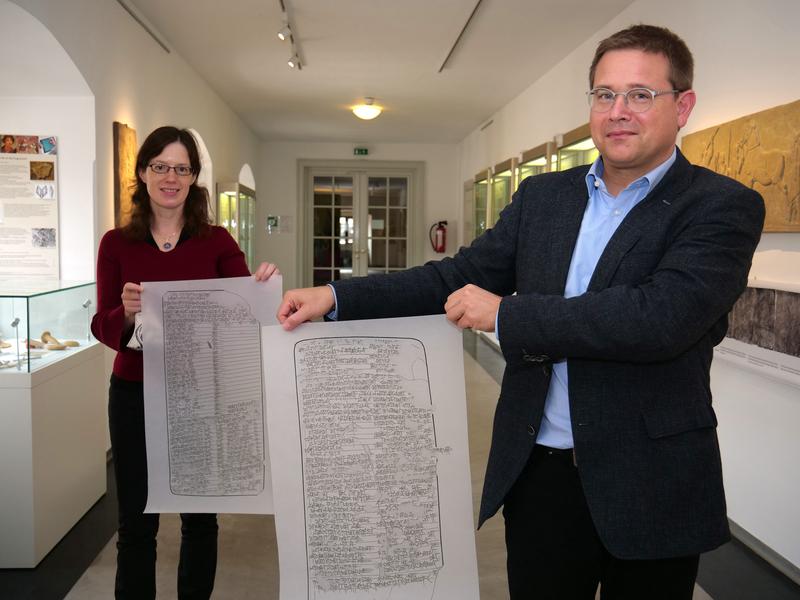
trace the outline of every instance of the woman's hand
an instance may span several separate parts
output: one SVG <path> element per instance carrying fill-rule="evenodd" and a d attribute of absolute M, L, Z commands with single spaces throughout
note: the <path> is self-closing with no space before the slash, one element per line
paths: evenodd
<path fill-rule="evenodd" d="M 262 262 L 256 270 L 253 275 L 254 279 L 257 281 L 265 281 L 269 279 L 272 275 L 280 275 L 280 272 L 276 265 L 268 262 Z"/>
<path fill-rule="evenodd" d="M 125 317 L 125 321 L 127 325 L 133 325 L 134 321 L 134 317 L 136 313 L 141 312 L 141 294 L 143 287 L 138 284 L 130 282 L 125 282 L 121 296 Z"/>

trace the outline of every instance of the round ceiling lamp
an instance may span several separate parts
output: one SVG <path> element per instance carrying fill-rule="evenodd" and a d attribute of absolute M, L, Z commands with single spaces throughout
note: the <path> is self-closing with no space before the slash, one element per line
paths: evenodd
<path fill-rule="evenodd" d="M 374 104 L 374 98 L 370 97 L 366 97 L 363 104 L 356 105 L 352 109 L 353 114 L 359 118 L 365 120 L 371 120 L 380 115 L 383 109 L 381 106 Z"/>

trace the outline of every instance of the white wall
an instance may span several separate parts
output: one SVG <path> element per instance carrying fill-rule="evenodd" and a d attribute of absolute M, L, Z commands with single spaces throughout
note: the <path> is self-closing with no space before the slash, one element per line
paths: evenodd
<path fill-rule="evenodd" d="M 95 244 L 107 229 L 113 227 L 113 121 L 120 121 L 136 129 L 139 143 L 156 127 L 167 124 L 193 128 L 200 133 L 209 151 L 216 181 L 235 181 L 244 163 L 257 164 L 258 140 L 245 124 L 174 50 L 169 55 L 136 23 L 118 3 L 110 0 L 14 0 L 48 28 L 72 59 L 94 95 L 96 119 L 95 138 L 97 165 Z M 68 211 L 71 207 L 62 205 L 60 211 Z"/>
<path fill-rule="evenodd" d="M 459 183 L 484 168 L 551 139 L 588 121 L 588 110 L 584 95 L 588 87 L 588 70 L 597 42 L 621 28 L 641 22 L 666 26 L 681 35 L 693 51 L 696 65 L 695 86 L 699 101 L 683 134 L 689 133 L 800 98 L 800 45 L 796 30 L 800 19 L 800 3 L 795 0 L 766 0 L 758 3 L 747 0 L 676 0 L 666 3 L 661 0 L 638 0 L 492 117 L 495 122 L 483 132 L 476 129 L 459 146 Z M 800 440 L 796 431 L 800 409 L 800 390 L 739 369 L 722 361 L 715 361 L 712 377 L 729 502 L 729 515 L 739 525 L 796 566 L 800 568 L 800 513 L 795 509 L 800 492 L 800 480 L 794 475 L 800 452 Z M 752 275 L 800 283 L 800 234 L 772 234 L 763 234 Z"/>
<path fill-rule="evenodd" d="M 262 144 L 256 175 L 258 188 L 256 226 L 256 256 L 258 261 L 267 260 L 278 264 L 285 278 L 285 289 L 295 287 L 297 260 L 296 251 L 298 218 L 296 212 L 298 194 L 303 192 L 297 187 L 297 161 L 301 159 L 352 160 L 354 144 L 337 143 L 271 142 Z M 429 226 L 435 221 L 449 220 L 448 233 L 457 231 L 461 198 L 459 187 L 455 185 L 457 178 L 457 146 L 450 144 L 370 144 L 370 161 L 421 161 L 425 163 L 425 172 L 422 227 L 425 231 L 418 231 L 413 234 L 427 240 Z M 292 216 L 295 225 L 291 234 L 266 235 L 265 229 L 267 214 Z M 424 242 L 425 252 L 424 259 L 428 260 L 443 256 L 434 254 L 429 244 Z M 456 239 L 450 234 L 447 249 L 451 255 L 456 249 Z"/>

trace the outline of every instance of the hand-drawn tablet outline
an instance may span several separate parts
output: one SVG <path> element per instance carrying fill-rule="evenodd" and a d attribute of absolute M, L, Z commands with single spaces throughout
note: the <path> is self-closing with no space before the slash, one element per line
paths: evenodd
<path fill-rule="evenodd" d="M 260 367 L 258 371 L 260 383 L 260 394 L 262 399 L 261 414 L 261 473 L 260 490 L 254 492 L 235 494 L 235 496 L 257 496 L 264 492 L 266 484 L 266 454 L 267 450 L 266 427 L 266 408 L 263 404 L 264 390 L 264 374 Z M 239 298 L 243 304 L 247 306 L 258 330 L 259 358 L 258 362 L 261 366 L 263 355 L 263 350 L 260 332 L 261 324 L 252 314 L 252 306 L 239 294 L 228 290 L 212 288 L 212 289 L 168 290 L 162 294 L 162 315 L 164 314 L 165 300 L 170 294 L 203 293 L 211 293 L 222 292 Z M 164 386 L 164 404 L 167 440 L 167 456 L 170 494 L 177 496 L 213 498 L 221 498 L 233 496 L 234 494 L 219 495 L 205 494 L 189 494 L 175 492 L 172 487 L 172 466 L 170 448 L 169 408 L 167 382 L 165 377 Z M 166 333 L 162 330 L 163 343 L 162 348 L 166 350 Z M 167 358 L 166 351 L 163 353 L 164 370 L 166 374 Z"/>
<path fill-rule="evenodd" d="M 354 335 L 345 336 L 324 336 L 300 339 L 294 345 L 293 360 L 295 375 L 295 394 L 298 422 L 298 437 L 300 444 L 301 466 L 301 477 L 304 499 L 306 495 L 305 472 L 305 461 L 303 455 L 303 431 L 300 410 L 300 394 L 298 385 L 297 348 L 305 342 L 327 340 L 362 339 L 393 340 L 404 340 L 416 342 L 422 350 L 424 360 L 429 402 L 432 409 L 434 408 L 433 397 L 430 386 L 430 376 L 428 364 L 427 351 L 424 344 L 420 339 L 411 337 Z M 434 586 L 432 592 L 432 597 L 435 592 L 435 584 L 438 574 L 445 565 L 444 539 L 442 531 L 441 498 L 439 483 L 439 473 L 437 467 L 436 476 L 436 491 L 437 517 L 439 533 L 439 555 L 441 559 L 439 566 L 435 569 L 436 573 L 433 577 Z M 313 586 L 311 579 L 311 573 L 308 542 L 309 537 L 306 501 L 303 501 L 303 521 L 305 545 L 307 598 L 311 600 L 317 596 L 312 596 Z M 430 415 L 433 432 L 433 440 L 434 448 L 438 448 L 434 410 Z"/>

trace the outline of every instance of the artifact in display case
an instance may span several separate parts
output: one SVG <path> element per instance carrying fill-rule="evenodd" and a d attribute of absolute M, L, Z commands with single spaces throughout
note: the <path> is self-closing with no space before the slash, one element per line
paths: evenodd
<path fill-rule="evenodd" d="M 248 267 L 252 270 L 254 259 L 254 242 L 255 208 L 256 196 L 254 191 L 239 183 L 219 183 L 217 187 L 217 224 L 225 228 L 237 242 L 244 253 Z"/>
<path fill-rule="evenodd" d="M 487 169 L 475 175 L 474 182 L 474 203 L 473 207 L 474 213 L 474 217 L 473 221 L 474 227 L 474 232 L 473 239 L 479 237 L 488 228 L 489 190 L 489 177 L 490 171 Z"/>
<path fill-rule="evenodd" d="M 564 134 L 562 144 L 558 150 L 558 171 L 564 171 L 574 167 L 593 163 L 599 155 L 599 153 L 591 137 L 589 124 L 584 125 Z"/>
<path fill-rule="evenodd" d="M 553 171 L 555 171 L 557 166 L 557 157 L 554 142 L 547 142 L 524 152 L 523 151 L 517 170 L 517 186 L 526 178 L 532 176 Z"/>
<path fill-rule="evenodd" d="M 15 372 L 31 373 L 71 355 L 83 348 L 98 343 L 91 334 L 90 324 L 96 304 L 96 290 L 94 282 L 33 281 L 0 282 L 0 373 Z"/>
<path fill-rule="evenodd" d="M 516 186 L 513 180 L 516 169 L 516 159 L 512 158 L 495 165 L 491 179 L 492 192 L 491 197 L 491 217 L 492 215 L 491 226 L 498 221 L 499 215 L 503 208 L 511 202 L 511 197 Z"/>

